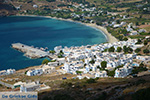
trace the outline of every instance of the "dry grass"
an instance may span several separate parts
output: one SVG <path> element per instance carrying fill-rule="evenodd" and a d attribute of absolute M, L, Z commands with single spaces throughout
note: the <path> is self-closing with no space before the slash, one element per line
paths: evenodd
<path fill-rule="evenodd" d="M 117 10 L 119 10 L 120 11 L 129 9 L 131 7 L 125 7 L 123 8 L 117 8 Z M 116 8 L 110 8 L 115 10 L 116 10 Z"/>
<path fill-rule="evenodd" d="M 126 88 L 128 89 L 123 90 L 123 94 L 129 94 L 127 93 L 135 92 L 135 88 Z"/>
<path fill-rule="evenodd" d="M 150 32 L 150 24 L 148 27 L 144 27 L 144 29 L 148 32 Z"/>
<path fill-rule="evenodd" d="M 146 84 L 141 84 L 137 86 L 133 86 L 125 89 L 123 90 L 123 94 L 127 94 L 133 92 L 135 92 L 139 90 L 149 88 L 150 87 L 150 83 L 144 83 Z"/>
<path fill-rule="evenodd" d="M 121 0 L 120 4 L 121 3 L 130 3 L 142 1 L 143 0 Z"/>

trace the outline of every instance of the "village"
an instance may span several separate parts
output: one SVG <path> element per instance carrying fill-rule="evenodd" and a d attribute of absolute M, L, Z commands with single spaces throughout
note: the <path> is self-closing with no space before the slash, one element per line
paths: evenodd
<path fill-rule="evenodd" d="M 42 64 L 42 66 L 37 68 L 33 68 L 26 70 L 25 69 L 21 75 L 23 74 L 29 78 L 29 77 L 45 75 L 58 75 L 62 76 L 67 74 L 71 76 L 72 75 L 73 75 L 72 79 L 77 79 L 75 78 L 81 79 L 88 78 L 86 79 L 105 78 L 113 77 L 116 78 L 124 78 L 130 76 L 131 79 L 133 77 L 138 74 L 133 72 L 134 69 L 139 68 L 137 67 L 141 68 L 141 71 L 145 71 L 149 70 L 149 63 L 146 63 L 150 61 L 150 56 L 141 56 L 134 52 L 137 49 L 143 47 L 143 44 L 135 44 L 139 41 L 136 39 L 130 39 L 126 41 L 121 41 L 113 43 L 106 43 L 91 45 L 82 46 L 78 46 L 66 47 L 62 48 L 62 46 L 57 46 L 55 47 L 52 55 L 58 55 L 58 57 L 54 58 L 50 61 Z M 22 92 L 35 91 L 39 90 L 37 91 L 48 89 L 50 89 L 50 87 L 44 83 L 39 83 L 40 80 L 36 81 L 25 82 L 19 81 L 17 80 L 21 80 L 18 78 L 6 80 L 5 78 L 1 78 L 1 84 L 11 88 L 20 88 L 19 90 Z M 2 76 L 12 75 L 16 73 L 15 69 L 6 69 L 8 70 L 4 70 L 0 71 L 0 76 L 4 77 Z M 15 79 L 15 84 L 7 84 L 8 81 L 14 81 Z M 64 80 L 68 78 L 66 77 L 60 77 L 60 79 Z M 142 66 L 143 64 L 143 63 L 148 66 L 146 67 Z M 125 51 L 128 49 L 130 51 Z"/>

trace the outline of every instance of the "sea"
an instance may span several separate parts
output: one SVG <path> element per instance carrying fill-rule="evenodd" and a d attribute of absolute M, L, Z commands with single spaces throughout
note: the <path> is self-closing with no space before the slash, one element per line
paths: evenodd
<path fill-rule="evenodd" d="M 49 18 L 42 17 L 22 16 L 12 16 L 10 17 L 0 17 L 0 70 L 2 70 L 12 68 L 17 70 L 32 66 L 40 65 L 45 58 L 39 59 L 31 59 L 24 56 L 22 55 L 24 54 L 10 47 L 12 43 L 17 43 L 19 42 L 28 45 L 36 47 L 44 47 L 42 48 L 48 47 L 49 50 L 53 50 L 55 46 L 66 46 L 68 47 L 73 46 L 90 45 L 103 43 L 108 41 L 105 35 L 100 31 L 94 28 L 84 25 L 80 23 L 65 21 Z"/>

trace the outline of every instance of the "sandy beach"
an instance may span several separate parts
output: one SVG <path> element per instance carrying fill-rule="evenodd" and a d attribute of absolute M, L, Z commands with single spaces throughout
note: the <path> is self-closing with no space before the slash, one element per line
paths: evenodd
<path fill-rule="evenodd" d="M 118 41 L 116 38 L 109 33 L 108 32 L 106 28 L 101 26 L 99 26 L 95 24 L 83 23 L 84 24 L 88 26 L 90 26 L 98 29 L 103 32 L 106 36 L 109 43 L 113 43 Z"/>
<path fill-rule="evenodd" d="M 106 28 L 101 26 L 99 26 L 94 23 L 83 23 L 79 21 L 74 21 L 71 19 L 66 19 L 54 17 L 49 16 L 45 16 L 31 15 L 22 15 L 18 14 L 17 16 L 27 16 L 40 17 L 50 18 L 59 20 L 68 21 L 75 22 L 86 25 L 87 26 L 89 26 L 97 29 L 103 33 L 106 37 L 108 42 L 111 43 L 117 42 L 118 40 L 113 36 L 109 33 L 108 32 Z"/>

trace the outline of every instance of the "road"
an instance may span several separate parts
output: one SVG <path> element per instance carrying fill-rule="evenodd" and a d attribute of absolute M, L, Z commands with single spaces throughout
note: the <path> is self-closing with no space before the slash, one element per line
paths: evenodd
<path fill-rule="evenodd" d="M 0 81 L 0 85 L 1 84 L 7 87 L 13 88 L 13 85 Z"/>

